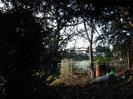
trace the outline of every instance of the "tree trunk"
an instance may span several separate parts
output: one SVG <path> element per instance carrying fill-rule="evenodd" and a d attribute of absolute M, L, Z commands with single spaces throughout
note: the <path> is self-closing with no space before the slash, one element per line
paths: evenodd
<path fill-rule="evenodd" d="M 89 26 L 91 27 L 91 32 L 88 32 L 86 21 L 88 20 L 83 19 L 84 21 L 84 26 L 86 34 L 86 37 L 89 43 L 89 47 L 90 61 L 90 65 L 93 70 L 94 70 L 94 65 L 93 60 L 94 62 L 93 57 L 93 50 L 92 46 L 93 42 L 93 36 L 95 27 L 93 21 L 93 20 L 92 18 Z"/>
<path fill-rule="evenodd" d="M 94 26 L 93 19 L 91 19 L 91 25 L 92 25 L 91 29 L 90 42 L 90 63 L 92 64 L 90 64 L 93 69 L 94 69 L 94 63 L 93 60 L 94 62 L 93 57 L 93 46 L 92 48 L 93 40 L 94 29 L 95 27 Z"/>
<path fill-rule="evenodd" d="M 127 68 L 131 70 L 132 66 L 132 59 L 131 54 L 128 50 L 127 55 L 128 67 Z"/>
<path fill-rule="evenodd" d="M 90 40 L 90 47 L 89 51 L 90 57 L 90 65 L 93 66 L 94 65 L 93 62 L 93 53 L 92 44 L 92 40 Z"/>

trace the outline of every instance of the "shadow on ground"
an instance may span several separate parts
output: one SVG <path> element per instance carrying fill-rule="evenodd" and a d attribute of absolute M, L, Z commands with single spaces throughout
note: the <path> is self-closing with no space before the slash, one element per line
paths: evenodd
<path fill-rule="evenodd" d="M 125 79 L 121 79 L 121 78 L 114 81 L 110 81 L 99 83 L 93 83 L 82 86 L 78 85 L 66 85 L 62 83 L 58 84 L 60 85 L 52 86 L 48 86 L 44 93 L 46 93 L 45 98 L 46 99 L 50 98 L 59 99 L 132 99 L 133 97 L 133 76 L 131 75 L 127 75 L 129 76 Z"/>

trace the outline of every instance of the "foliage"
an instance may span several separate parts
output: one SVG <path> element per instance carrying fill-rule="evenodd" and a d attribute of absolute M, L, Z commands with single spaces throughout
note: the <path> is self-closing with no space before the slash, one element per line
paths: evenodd
<path fill-rule="evenodd" d="M 2 0 L 4 7 L 0 8 L 1 12 L 0 13 L 0 31 L 1 33 L 0 42 L 2 46 L 0 47 L 1 53 L 0 51 L 1 57 L 0 55 L 1 60 L 0 65 L 1 63 L 1 71 L 3 76 L 4 76 L 8 83 L 7 84 L 7 93 L 6 98 L 8 99 L 12 98 L 17 99 L 28 99 L 33 98 L 37 99 L 42 97 L 41 93 L 42 94 L 45 88 L 45 87 L 51 82 L 47 81 L 48 77 L 52 75 L 53 78 L 59 74 L 59 68 L 57 65 L 61 58 L 61 52 L 66 43 L 71 37 L 71 35 L 68 36 L 68 38 L 63 38 L 61 34 L 61 30 L 65 27 L 69 26 L 72 22 L 71 21 L 72 17 L 71 12 L 72 12 L 71 8 L 68 7 L 68 2 L 55 1 L 51 0 L 47 1 L 43 0 L 38 1 L 34 0 L 32 1 L 22 0 L 24 1 L 16 0 Z M 40 18 L 37 14 L 41 14 Z"/>
<path fill-rule="evenodd" d="M 112 59 L 114 58 L 113 53 L 110 49 L 109 47 L 105 46 L 104 47 L 99 45 L 96 47 L 96 55 L 95 59 L 96 63 L 103 64 L 109 64 Z"/>
<path fill-rule="evenodd" d="M 104 54 L 105 57 L 112 57 L 113 55 L 113 53 L 110 48 L 106 46 L 102 46 L 98 45 L 96 48 L 96 53 Z"/>
<path fill-rule="evenodd" d="M 104 38 L 115 46 L 120 45 L 125 45 L 126 50 L 121 49 L 120 47 L 119 51 L 123 50 L 124 51 L 128 51 L 132 54 L 132 12 L 133 14 L 132 4 L 130 0 L 126 1 L 117 0 L 117 1 L 112 0 L 108 1 L 101 0 L 101 2 L 104 2 L 104 5 L 95 0 L 84 2 L 86 1 L 76 0 L 76 2 L 69 2 L 72 0 L 63 0 L 65 1 L 57 0 L 31 0 L 33 1 L 27 0 L 1 0 L 4 5 L 3 7 L 0 7 L 0 45 L 1 43 L 0 50 L 0 70 L 1 74 L 7 81 L 7 95 L 3 98 L 10 99 L 10 98 L 17 99 L 43 99 L 46 94 L 42 93 L 47 91 L 45 89 L 49 82 L 47 82 L 47 78 L 52 75 L 52 78 L 58 74 L 58 70 L 57 63 L 60 61 L 62 52 L 64 49 L 68 41 L 73 37 L 73 33 L 69 34 L 68 31 L 63 34 L 60 32 L 65 28 L 79 24 L 78 19 L 85 18 L 90 24 L 92 27 L 91 19 L 93 19 L 94 23 L 99 25 L 102 29 L 104 34 L 103 34 L 98 38 L 102 39 Z M 38 75 L 34 75 L 38 73 Z M 42 15 L 39 17 L 37 16 Z"/>
<path fill-rule="evenodd" d="M 104 57 L 100 55 L 98 55 L 97 57 L 96 55 L 95 62 L 97 64 L 106 64 L 106 61 L 105 57 Z"/>

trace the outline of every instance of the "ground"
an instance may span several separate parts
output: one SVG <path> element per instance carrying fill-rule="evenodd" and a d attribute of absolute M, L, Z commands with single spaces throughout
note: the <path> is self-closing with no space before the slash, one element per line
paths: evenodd
<path fill-rule="evenodd" d="M 124 74 L 124 77 L 127 77 L 125 78 L 124 79 L 122 75 L 118 76 L 117 79 L 104 82 L 100 83 L 94 83 L 82 84 L 81 82 L 78 86 L 78 84 L 74 85 L 68 84 L 67 85 L 63 83 L 55 86 L 52 85 L 51 88 L 52 89 L 54 94 L 51 95 L 54 97 L 56 96 L 57 99 L 132 99 L 133 97 L 133 78 L 132 74 Z M 76 80 L 79 81 L 83 81 L 80 79 Z M 75 80 L 72 82 L 74 83 L 77 81 Z"/>

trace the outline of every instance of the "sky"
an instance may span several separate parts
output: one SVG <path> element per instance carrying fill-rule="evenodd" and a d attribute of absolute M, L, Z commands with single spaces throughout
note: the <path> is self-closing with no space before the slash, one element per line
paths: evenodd
<path fill-rule="evenodd" d="M 83 38 L 79 37 L 75 37 L 76 40 L 74 41 L 68 42 L 67 48 L 73 48 L 75 46 L 77 48 L 83 48 L 81 47 L 86 48 L 87 48 L 89 44 L 89 42 Z"/>
<path fill-rule="evenodd" d="M 75 46 L 75 48 L 88 48 L 89 44 L 88 40 L 84 39 L 86 38 L 81 37 L 77 36 L 79 37 L 73 37 L 77 40 L 69 42 L 68 41 L 67 49 L 72 48 Z M 78 27 L 80 30 L 81 28 L 84 29 L 84 25 L 82 24 L 81 23 Z M 94 39 L 93 37 L 94 41 L 98 35 L 96 32 L 94 35 Z M 96 47 L 98 43 L 95 44 L 94 42 L 93 47 L 94 49 Z M 100 29 L 98 27 L 97 29 L 100 34 Z"/>
<path fill-rule="evenodd" d="M 89 44 L 89 42 L 88 41 L 81 37 L 77 36 L 73 38 L 76 40 L 74 41 L 69 42 L 67 48 L 71 48 L 75 46 L 77 48 L 82 48 L 80 47 L 87 48 Z M 78 27 L 78 29 L 83 29 L 84 27 L 84 25 L 83 24 L 79 24 Z"/>
<path fill-rule="evenodd" d="M 2 4 L 1 0 L 0 1 L 0 7 L 3 7 L 5 5 L 3 4 Z"/>

